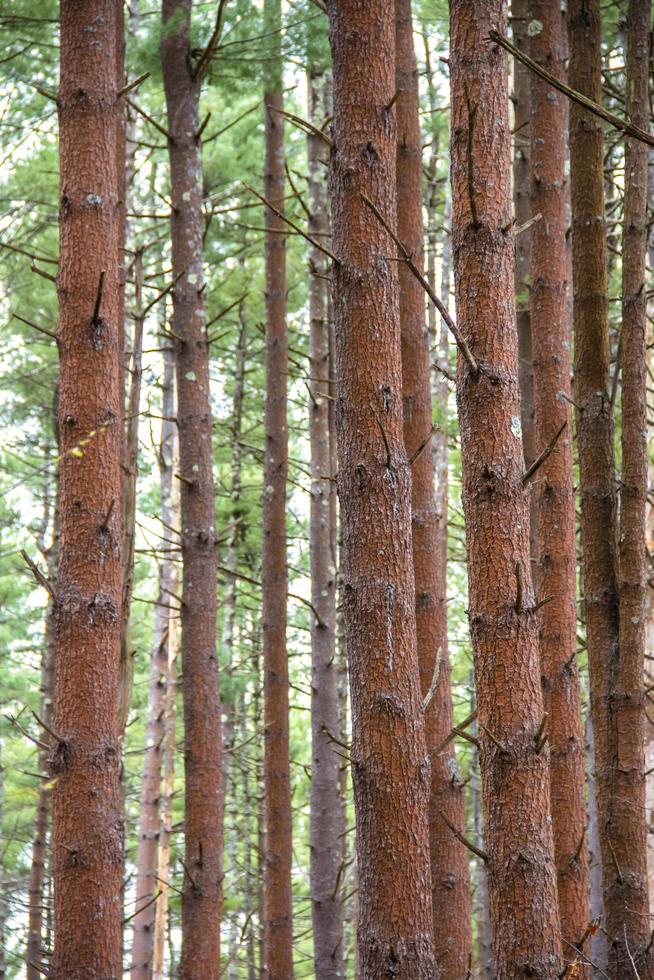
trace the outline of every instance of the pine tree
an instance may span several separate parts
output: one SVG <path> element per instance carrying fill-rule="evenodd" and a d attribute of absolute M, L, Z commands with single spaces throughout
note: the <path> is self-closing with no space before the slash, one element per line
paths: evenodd
<path fill-rule="evenodd" d="M 465 819 L 465 800 L 452 743 L 440 748 L 452 728 L 453 716 L 448 649 L 444 567 L 447 527 L 436 507 L 434 457 L 430 449 L 432 434 L 432 397 L 430 383 L 430 343 L 425 314 L 425 290 L 405 264 L 399 264 L 399 286 L 402 353 L 404 443 L 411 462 L 412 494 L 412 548 L 415 584 L 415 606 L 422 695 L 430 700 L 425 712 L 425 730 L 432 770 L 430 807 L 429 811 L 434 947 L 442 978 L 456 979 L 465 976 L 472 953 L 470 883 L 466 847 L 451 833 L 451 826 L 462 827 Z M 420 126 L 418 81 L 410 0 L 395 0 L 397 152 L 397 234 L 421 270 L 423 265 L 422 174 L 422 142 Z"/>
<path fill-rule="evenodd" d="M 270 980 L 290 979 L 293 974 L 293 936 L 291 880 L 292 858 L 292 824 L 290 780 L 288 662 L 286 640 L 287 611 L 286 490 L 288 463 L 287 397 L 288 341 L 286 318 L 287 301 L 285 223 L 268 207 L 265 214 L 266 366 L 264 490 L 263 495 L 262 602 L 264 681 L 264 804 L 266 843 L 264 873 L 264 976 Z M 267 201 L 281 213 L 284 209 L 284 141 L 281 44 L 281 0 L 264 0 L 264 24 L 269 38 L 264 97 L 265 140 L 264 195 Z"/>
<path fill-rule="evenodd" d="M 451 44 L 450 63 L 452 122 L 451 160 L 453 213 L 452 226 L 458 328 L 471 353 L 459 354 L 457 380 L 463 477 L 463 500 L 467 540 L 470 630 L 474 653 L 484 811 L 484 846 L 486 853 L 495 974 L 501 980 L 523 973 L 554 980 L 560 973 L 562 959 L 549 795 L 549 755 L 545 739 L 535 603 L 531 581 L 529 534 L 529 489 L 524 479 L 517 369 L 518 356 L 514 304 L 509 125 L 506 57 L 501 49 L 485 42 L 491 28 L 504 32 L 504 4 L 499 0 L 488 2 L 453 0 L 450 9 Z"/>
<path fill-rule="evenodd" d="M 588 858 L 585 844 L 584 745 L 578 675 L 575 656 L 577 642 L 575 506 L 573 481 L 570 340 L 566 235 L 569 188 L 565 173 L 568 107 L 565 97 L 531 72 L 531 217 L 541 216 L 531 228 L 530 285 L 529 289 L 536 452 L 555 442 L 554 450 L 536 474 L 534 484 L 538 593 L 546 602 L 539 613 L 541 670 L 550 750 L 550 786 L 560 917 L 566 959 L 574 959 L 574 948 L 588 925 Z M 536 0 L 530 5 L 531 16 L 542 26 L 531 38 L 531 57 L 549 71 L 565 81 L 564 25 L 559 8 L 544 0 Z"/>
<path fill-rule="evenodd" d="M 204 310 L 203 233 L 204 229 L 199 100 L 202 77 L 210 57 L 209 47 L 194 65 L 190 34 L 191 0 L 164 0 L 161 55 L 168 123 L 172 205 L 171 219 L 173 292 L 172 331 L 175 349 L 181 494 L 181 539 L 183 571 L 181 649 L 184 719 L 185 795 L 181 973 L 184 977 L 211 980 L 220 976 L 220 934 L 222 891 L 222 758 L 220 700 L 216 644 L 217 567 L 212 452 L 212 420 L 209 385 L 209 356 Z"/>
<path fill-rule="evenodd" d="M 61 540 L 55 616 L 55 687 L 53 729 L 59 741 L 53 754 L 53 861 L 56 931 L 50 974 L 56 980 L 82 980 L 91 976 L 118 976 L 121 969 L 121 891 L 123 840 L 120 783 L 120 745 L 117 728 L 117 704 L 120 658 L 122 498 L 121 493 L 121 369 L 119 187 L 116 145 L 121 99 L 117 97 L 115 5 L 107 0 L 92 0 L 82 8 L 75 4 L 61 5 L 59 114 L 61 188 L 60 208 L 59 321 L 60 391 L 59 399 Z"/>
<path fill-rule="evenodd" d="M 397 263 L 388 260 L 394 246 L 366 198 L 384 219 L 393 222 L 396 209 L 396 131 L 392 108 L 395 86 L 395 30 L 393 5 L 383 0 L 328 0 L 334 84 L 334 110 L 330 178 L 335 261 L 332 272 L 336 343 L 338 484 L 342 529 L 342 585 L 344 630 L 348 653 L 352 710 L 352 760 L 357 832 L 358 906 L 358 961 L 362 977 L 432 978 L 434 974 L 428 820 L 429 772 L 425 744 L 417 652 L 411 534 L 411 476 L 402 433 L 402 381 Z"/>

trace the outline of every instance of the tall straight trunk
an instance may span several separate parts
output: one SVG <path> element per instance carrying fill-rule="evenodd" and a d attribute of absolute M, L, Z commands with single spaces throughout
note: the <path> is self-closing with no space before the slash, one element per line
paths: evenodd
<path fill-rule="evenodd" d="M 498 980 L 523 975 L 545 978 L 558 978 L 562 962 L 549 792 L 549 750 L 541 740 L 543 717 L 537 626 L 531 577 L 529 535 L 529 489 L 523 483 L 524 465 L 521 440 L 517 337 L 514 302 L 510 151 L 506 58 L 500 48 L 485 43 L 490 28 L 505 32 L 503 0 L 451 0 L 452 222 L 456 301 L 460 329 L 478 365 L 477 371 L 460 355 L 457 386 L 463 472 L 463 500 L 468 551 L 469 619 L 475 666 L 489 896 L 495 970 Z"/>
<path fill-rule="evenodd" d="M 335 487 L 331 478 L 331 448 L 329 410 L 330 388 L 330 344 L 326 281 L 328 268 L 325 255 L 313 247 L 309 255 L 310 359 L 310 393 L 309 422 L 311 449 L 310 553 L 311 569 L 311 601 L 320 619 L 314 618 L 311 635 L 312 651 L 311 713 L 312 735 L 311 798 L 311 890 L 315 975 L 318 980 L 333 980 L 344 977 L 342 882 L 344 815 L 340 792 L 340 759 L 334 739 L 341 741 L 338 695 L 338 660 L 336 654 L 336 556 L 333 550 L 333 502 Z M 325 164 L 329 156 L 324 141 L 314 133 L 308 136 L 310 207 L 311 216 L 309 230 L 314 239 L 325 243 L 329 229 Z M 330 75 L 323 67 L 312 66 L 308 75 L 310 120 L 319 129 L 330 114 L 329 99 Z"/>
<path fill-rule="evenodd" d="M 292 860 L 292 827 L 289 746 L 289 701 L 286 632 L 287 617 L 286 490 L 288 462 L 287 397 L 288 341 L 286 319 L 286 262 L 285 223 L 267 208 L 265 218 L 266 341 L 265 446 L 263 507 L 262 596 L 264 683 L 264 807 L 266 847 L 264 870 L 264 976 L 272 980 L 286 980 L 293 975 L 293 935 L 291 882 Z M 270 34 L 268 63 L 264 89 L 265 149 L 264 193 L 267 200 L 280 211 L 284 211 L 284 128 L 282 115 L 281 0 L 264 0 L 265 31 Z"/>
<path fill-rule="evenodd" d="M 173 500 L 173 469 L 175 454 L 176 433 L 174 389 L 174 367 L 172 351 L 166 350 L 164 365 L 161 433 L 159 451 L 160 513 L 162 525 L 163 551 L 159 566 L 159 588 L 154 620 L 148 696 L 148 711 L 140 802 L 140 814 L 136 863 L 136 892 L 133 925 L 132 980 L 152 980 L 157 895 L 162 891 L 158 873 L 159 844 L 161 837 L 162 762 L 166 751 L 167 707 L 169 676 L 169 638 L 176 572 L 174 566 L 175 556 L 169 553 L 176 545 L 169 528 L 174 527 Z"/>
<path fill-rule="evenodd" d="M 638 959 L 649 939 L 647 895 L 643 760 L 643 565 L 646 458 L 644 431 L 644 295 L 640 298 L 644 276 L 646 188 L 646 156 L 641 162 L 638 148 L 628 144 L 629 201 L 625 200 L 625 242 L 623 354 L 626 341 L 623 423 L 624 480 L 619 582 L 613 437 L 614 427 L 609 385 L 608 308 L 603 173 L 603 137 L 601 121 L 573 103 L 571 110 L 571 162 L 575 356 L 575 394 L 580 473 L 582 550 L 599 833 L 602 860 L 605 924 L 609 940 L 609 974 L 615 978 L 631 972 L 630 954 Z M 598 0 L 571 0 L 568 13 L 571 87 L 601 102 L 601 20 Z M 648 29 L 646 3 L 630 11 L 630 58 L 629 105 L 643 123 L 643 40 L 637 32 Z"/>
<path fill-rule="evenodd" d="M 27 980 L 39 980 L 46 951 L 44 944 L 44 911 L 47 905 L 47 898 L 45 894 L 51 801 L 51 786 L 47 773 L 50 748 L 44 741 L 39 747 L 39 782 L 36 815 L 32 848 L 28 890 L 28 926 L 25 956 Z M 44 505 L 43 516 L 37 537 L 39 550 L 45 559 L 48 579 L 55 585 L 57 573 L 60 532 L 59 510 L 57 504 L 58 489 L 57 480 L 47 477 L 44 487 Z M 40 700 L 39 717 L 52 729 L 52 716 L 54 681 L 54 602 L 51 596 L 45 618 L 44 643 L 41 662 Z M 51 533 L 51 541 L 47 542 L 47 534 Z"/>
<path fill-rule="evenodd" d="M 121 401 L 119 187 L 116 146 L 120 99 L 117 99 L 115 5 L 107 0 L 92 0 L 82 8 L 75 4 L 62 4 L 59 95 L 61 200 L 60 221 L 59 310 L 60 397 L 59 401 L 61 542 L 55 618 L 55 687 L 53 727 L 60 740 L 53 755 L 53 862 L 56 932 L 50 975 L 55 980 L 118 976 L 121 969 L 123 824 L 120 787 L 120 745 L 117 721 L 120 653 L 122 508 L 121 489 L 121 435 L 123 408 Z"/>
<path fill-rule="evenodd" d="M 161 54 L 168 123 L 172 205 L 173 328 L 176 368 L 181 495 L 181 537 L 183 573 L 181 655 L 182 663 L 185 746 L 185 847 L 182 916 L 181 973 L 186 978 L 218 979 L 220 972 L 220 932 L 222 897 L 222 754 L 219 679 L 216 651 L 216 611 L 217 569 L 214 492 L 212 466 L 212 419 L 209 380 L 209 355 L 204 310 L 204 280 L 202 250 L 204 223 L 199 111 L 200 81 L 193 68 L 190 32 L 191 0 L 163 0 L 163 26 Z"/>
<path fill-rule="evenodd" d="M 169 895 L 170 859 L 173 816 L 173 803 L 176 747 L 176 705 L 179 641 L 178 616 L 170 611 L 168 623 L 167 666 L 165 692 L 162 773 L 160 788 L 158 857 L 157 878 L 160 894 L 155 906 L 154 935 L 152 961 L 153 967 L 152 980 L 165 980 L 164 967 L 164 953 L 169 914 Z M 172 500 L 171 527 L 177 530 L 180 526 L 179 497 L 179 488 L 173 485 Z M 170 592 L 176 598 L 178 591 L 178 577 L 177 564 L 172 562 Z M 165 371 L 166 386 L 172 387 L 172 366 L 168 362 L 169 352 L 165 352 L 167 360 Z M 178 454 L 176 437 L 174 462 Z M 171 963 L 170 976 L 174 975 Z"/>
<path fill-rule="evenodd" d="M 536 445 L 542 449 L 562 430 L 555 449 L 536 474 L 534 485 L 537 523 L 538 597 L 550 599 L 539 612 L 541 671 L 550 749 L 550 786 L 560 918 L 566 960 L 575 958 L 574 948 L 589 923 L 588 894 L 588 858 L 585 843 L 584 744 L 576 653 L 576 550 L 570 371 L 570 327 L 568 317 L 568 259 L 566 245 L 568 186 L 565 169 L 568 106 L 565 98 L 531 72 L 531 207 L 533 216 L 542 215 L 531 230 L 531 261 L 530 312 Z M 559 78 L 565 79 L 564 26 L 558 6 L 546 0 L 532 0 L 529 13 L 542 27 L 531 39 L 531 56 Z"/>
<path fill-rule="evenodd" d="M 425 737 L 431 760 L 431 794 L 429 810 L 434 950 L 443 980 L 459 980 L 466 975 L 472 951 L 470 885 L 466 848 L 452 833 L 450 826 L 465 827 L 465 799 L 452 743 L 439 754 L 434 752 L 453 727 L 450 665 L 447 644 L 446 585 L 444 576 L 443 541 L 446 525 L 436 509 L 434 459 L 431 449 L 432 411 L 430 376 L 430 339 L 427 327 L 424 290 L 405 264 L 400 263 L 399 282 L 403 398 L 404 442 L 407 454 L 414 459 L 411 468 L 411 510 L 417 644 L 422 696 L 431 691 L 431 700 L 425 712 Z M 397 234 L 421 269 L 423 264 L 422 173 L 422 143 L 419 112 L 418 74 L 414 48 L 411 0 L 395 0 L 397 159 Z"/>
<path fill-rule="evenodd" d="M 121 685 L 119 711 L 119 730 L 124 731 L 129 716 L 133 676 L 133 660 L 130 648 L 130 612 L 134 573 L 136 522 L 136 504 L 138 465 L 140 394 L 142 382 L 142 360 L 144 325 L 142 290 L 143 286 L 143 252 L 139 248 L 134 257 L 134 298 L 135 306 L 134 329 L 131 339 L 130 382 L 126 406 L 124 460 L 123 565 L 123 599 L 121 629 Z"/>
<path fill-rule="evenodd" d="M 385 230 L 361 197 L 365 194 L 392 223 L 396 212 L 396 126 L 391 107 L 395 91 L 394 10 L 386 0 L 327 0 L 334 76 L 333 142 L 330 172 L 334 252 L 339 257 L 332 270 L 336 341 L 338 484 L 342 524 L 342 586 L 344 631 L 348 652 L 352 709 L 352 766 L 357 827 L 359 968 L 363 977 L 430 978 L 434 976 L 428 813 L 430 770 L 426 748 L 416 640 L 414 581 L 411 548 L 411 473 L 402 433 L 402 373 L 397 263 L 389 260 L 394 248 Z"/>
<path fill-rule="evenodd" d="M 530 315 L 530 269 L 531 231 L 527 230 L 516 237 L 514 274 L 519 357 L 518 370 L 520 388 L 522 437 L 525 465 L 530 466 L 536 455 L 534 412 L 534 377 Z M 525 224 L 531 216 L 530 160 L 532 151 L 530 70 L 516 59 L 513 63 L 513 185 L 514 219 L 518 227 Z M 531 17 L 529 0 L 512 0 L 511 5 L 513 42 L 524 51 L 528 46 L 528 27 Z M 532 489 L 530 513 L 530 540 L 533 575 L 536 570 L 538 536 L 535 494 Z"/>
<path fill-rule="evenodd" d="M 647 533 L 648 457 L 647 434 L 647 326 L 646 263 L 648 228 L 648 149 L 644 143 L 627 138 L 625 148 L 624 222 L 622 257 L 622 467 L 620 487 L 620 517 L 618 585 L 620 602 L 619 623 L 619 658 L 614 693 L 617 759 L 613 777 L 613 795 L 619 799 L 610 833 L 622 877 L 619 899 L 623 905 L 618 919 L 607 909 L 608 934 L 618 937 L 616 968 L 622 970 L 630 969 L 629 952 L 638 960 L 638 954 L 650 949 L 650 933 L 647 864 L 647 825 L 643 817 L 646 801 L 644 737 L 645 709 L 644 678 L 647 570 Z M 629 0 L 626 61 L 627 77 L 626 116 L 643 129 L 649 128 L 648 68 L 652 5 L 651 0 Z M 649 970 L 654 961 L 650 955 Z"/>

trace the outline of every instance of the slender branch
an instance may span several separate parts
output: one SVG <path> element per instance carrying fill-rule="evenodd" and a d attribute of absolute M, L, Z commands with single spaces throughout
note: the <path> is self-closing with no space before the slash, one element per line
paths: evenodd
<path fill-rule="evenodd" d="M 314 135 L 324 141 L 328 146 L 332 147 L 332 140 L 321 130 L 316 127 L 310 122 L 301 117 L 287 111 L 282 108 L 275 107 L 267 104 L 266 107 L 269 110 L 281 115 L 285 118 L 294 123 L 310 135 Z"/>
<path fill-rule="evenodd" d="M 567 421 L 564 421 L 560 428 L 550 442 L 536 459 L 532 463 L 523 476 L 522 483 L 525 484 L 533 477 L 536 472 L 550 456 L 567 425 Z"/>
<path fill-rule="evenodd" d="M 434 291 L 428 281 L 419 270 L 405 246 L 399 239 L 381 213 L 371 200 L 362 194 L 361 198 L 387 232 L 393 242 L 399 250 L 403 259 L 414 276 L 418 280 L 443 319 L 452 334 L 459 349 L 474 375 L 479 374 L 479 367 L 472 353 L 446 308 Z"/>
<path fill-rule="evenodd" d="M 462 721 L 458 727 L 452 728 L 450 732 L 439 744 L 436 748 L 432 750 L 432 754 L 437 755 L 456 737 L 456 735 L 462 732 L 474 722 L 477 717 L 477 711 L 475 710 Z"/>
<path fill-rule="evenodd" d="M 38 584 L 45 588 L 49 594 L 53 602 L 57 602 L 57 596 L 54 587 L 48 578 L 43 573 L 24 550 L 21 550 L 20 554 L 27 565 Z"/>
<path fill-rule="evenodd" d="M 468 849 L 486 863 L 488 862 L 488 854 L 480 848 L 467 839 L 462 832 L 455 827 L 445 815 L 442 811 L 440 814 L 443 820 L 457 839 Z"/>
<path fill-rule="evenodd" d="M 119 89 L 116 95 L 117 99 L 128 94 L 131 91 L 135 89 L 150 76 L 150 72 L 146 71 L 131 82 Z"/>
<path fill-rule="evenodd" d="M 570 99 L 597 116 L 619 131 L 648 145 L 654 147 L 654 136 L 631 123 L 610 112 L 596 102 L 562 82 L 514 45 L 505 37 L 495 30 L 490 30 L 488 39 L 498 44 L 529 68 L 536 74 Z"/>
<path fill-rule="evenodd" d="M 14 318 L 30 326 L 35 329 L 39 332 L 54 339 L 55 341 L 59 341 L 57 335 L 55 332 L 41 326 L 14 313 L 12 314 Z"/>
<path fill-rule="evenodd" d="M 146 112 L 130 99 L 127 100 L 129 106 L 133 109 L 158 130 L 164 137 L 171 142 L 174 141 L 172 136 L 167 129 L 166 129 Z"/>
<path fill-rule="evenodd" d="M 467 83 L 464 84 L 468 118 L 467 141 L 467 176 L 469 200 L 472 220 L 472 225 L 475 230 L 481 228 L 476 203 L 476 199 L 474 183 L 474 158 L 473 154 L 474 134 L 474 130 L 476 119 L 477 105 L 472 103 L 469 93 Z"/>
<path fill-rule="evenodd" d="M 220 0 L 218 7 L 214 29 L 208 43 L 199 60 L 194 72 L 194 78 L 197 84 L 201 81 L 209 67 L 218 42 L 221 31 L 223 10 L 226 5 L 227 0 Z"/>
<path fill-rule="evenodd" d="M 436 654 L 434 670 L 429 690 L 423 701 L 423 711 L 425 711 L 431 702 L 438 686 L 440 676 L 441 656 L 441 647 L 439 647 Z"/>
<path fill-rule="evenodd" d="M 244 183 L 243 186 L 253 194 L 277 216 L 281 220 L 287 224 L 313 246 L 322 252 L 333 261 L 336 265 L 340 265 L 340 260 L 328 249 L 305 232 L 297 225 L 264 197 L 258 193 L 255 189 Z"/>

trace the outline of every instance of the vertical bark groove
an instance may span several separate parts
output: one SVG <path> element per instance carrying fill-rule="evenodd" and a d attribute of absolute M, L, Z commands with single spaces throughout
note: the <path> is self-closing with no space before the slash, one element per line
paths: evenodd
<path fill-rule="evenodd" d="M 529 535 L 529 492 L 524 486 L 513 275 L 514 245 L 511 227 L 510 132 L 508 116 L 507 63 L 503 52 L 485 42 L 491 27 L 503 32 L 505 16 L 502 0 L 451 0 L 452 226 L 458 325 L 481 369 L 475 376 L 460 356 L 457 387 L 463 472 L 463 499 L 468 551 L 469 619 L 475 661 L 484 816 L 484 837 L 488 860 L 488 881 L 496 978 L 502 980 L 523 976 L 558 978 L 562 960 L 550 810 L 548 748 L 534 744 L 543 719 L 537 627 L 531 581 Z"/>
<path fill-rule="evenodd" d="M 415 980 L 434 977 L 428 819 L 430 768 L 425 744 L 416 640 L 415 599 L 411 545 L 411 476 L 403 439 L 401 356 L 397 264 L 387 259 L 394 252 L 389 237 L 361 198 L 363 193 L 393 222 L 396 209 L 396 130 L 393 103 L 395 80 L 393 5 L 384 0 L 328 0 L 334 79 L 334 109 L 330 175 L 334 251 L 339 260 L 332 272 L 336 343 L 338 490 L 341 507 L 343 624 L 350 670 L 353 778 L 357 825 L 358 893 L 358 963 L 365 980 L 391 976 Z"/>

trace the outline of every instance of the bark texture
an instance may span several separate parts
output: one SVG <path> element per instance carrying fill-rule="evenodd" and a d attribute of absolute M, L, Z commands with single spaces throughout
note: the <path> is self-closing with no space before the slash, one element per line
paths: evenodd
<path fill-rule="evenodd" d="M 518 357 L 513 290 L 513 239 L 511 217 L 510 143 L 506 59 L 500 49 L 485 42 L 490 28 L 505 33 L 504 3 L 456 0 L 451 3 L 452 227 L 458 325 L 480 368 L 476 374 L 460 356 L 457 387 L 463 471 L 463 501 L 467 536 L 470 628 L 474 652 L 490 908 L 496 978 L 558 978 L 562 964 L 553 843 L 550 816 L 548 747 L 539 742 L 543 717 L 537 626 L 531 580 L 529 538 L 529 490 L 524 486 L 517 361 Z"/>
<path fill-rule="evenodd" d="M 627 445 L 625 494 L 620 561 L 624 579 L 618 587 L 617 507 L 613 445 L 614 425 L 609 386 L 608 308 L 603 173 L 603 135 L 600 120 L 573 103 L 570 111 L 575 357 L 575 394 L 581 494 L 581 531 L 592 720 L 595 752 L 595 782 L 603 877 L 605 924 L 609 939 L 609 975 L 618 978 L 631 972 L 630 954 L 637 958 L 648 938 L 645 835 L 642 820 L 644 797 L 642 729 L 643 693 L 643 604 L 644 485 L 646 466 L 641 417 L 644 358 L 636 353 L 643 342 L 637 293 L 644 276 L 646 167 L 638 162 L 638 150 L 629 145 L 629 167 L 634 168 L 628 213 L 625 201 L 625 243 L 635 244 L 633 265 L 627 258 L 626 327 L 623 337 L 628 346 L 625 416 Z M 571 87 L 601 102 L 601 20 L 598 0 L 571 0 L 568 12 Z M 643 39 L 632 33 L 630 107 L 638 113 L 643 81 L 635 85 L 634 70 L 642 72 Z M 635 611 L 629 614 L 639 622 L 622 622 L 622 594 Z M 648 15 L 642 8 L 634 18 L 642 31 Z"/>
<path fill-rule="evenodd" d="M 341 741 L 338 688 L 338 660 L 336 654 L 336 557 L 333 525 L 335 486 L 331 479 L 330 386 L 330 336 L 326 279 L 328 267 L 325 255 L 313 247 L 309 255 L 310 371 L 311 378 L 309 414 L 312 483 L 310 511 L 311 600 L 320 620 L 314 616 L 312 626 L 312 666 L 311 867 L 311 888 L 314 943 L 314 967 L 316 980 L 334 980 L 345 977 L 342 896 L 344 812 L 341 799 L 340 758 L 335 740 Z M 308 138 L 310 210 L 309 233 L 319 242 L 324 243 L 329 232 L 325 164 L 328 160 L 328 151 L 323 139 L 312 133 Z M 320 130 L 330 113 L 331 74 L 322 67 L 314 66 L 309 74 L 309 107 L 312 124 Z"/>
<path fill-rule="evenodd" d="M 173 326 L 176 366 L 181 495 L 181 536 L 183 571 L 181 652 L 183 677 L 185 788 L 185 838 L 181 970 L 185 980 L 217 980 L 220 974 L 220 932 L 222 893 L 222 764 L 220 702 L 216 642 L 216 606 L 217 572 L 209 377 L 209 356 L 204 310 L 204 286 L 202 243 L 204 228 L 201 147 L 198 135 L 200 82 L 194 75 L 190 36 L 191 0 L 164 0 L 161 57 L 167 109 L 172 205 L 171 212 L 173 293 Z"/>
<path fill-rule="evenodd" d="M 364 193 L 391 223 L 396 211 L 396 125 L 392 107 L 395 83 L 394 6 L 383 0 L 328 0 L 334 79 L 334 112 L 330 175 L 334 251 L 339 260 L 332 272 L 336 339 L 338 482 L 342 524 L 342 586 L 344 631 L 350 670 L 353 778 L 357 825 L 359 970 L 362 977 L 432 978 L 434 973 L 428 819 L 430 768 L 425 744 L 417 652 L 411 534 L 411 473 L 403 441 L 401 357 L 397 263 L 387 260 L 395 251 L 385 230 L 361 198 Z"/>
<path fill-rule="evenodd" d="M 119 189 L 116 147 L 118 110 L 115 64 L 117 59 L 115 5 L 107 0 L 92 0 L 83 6 L 66 2 L 61 8 L 60 86 L 58 99 L 60 134 L 60 260 L 58 280 L 59 312 L 60 397 L 59 401 L 61 546 L 55 615 L 55 689 L 53 727 L 60 739 L 53 752 L 53 866 L 57 930 L 50 976 L 56 980 L 86 980 L 90 977 L 117 978 L 121 975 L 121 892 L 123 841 L 120 783 L 120 743 L 117 726 L 120 655 L 122 503 L 121 496 L 121 367 Z"/>
<path fill-rule="evenodd" d="M 614 700 L 616 731 L 613 796 L 616 800 L 615 819 L 610 831 L 623 882 L 616 898 L 624 904 L 620 920 L 614 919 L 609 934 L 618 937 L 616 971 L 630 970 L 629 953 L 638 961 L 647 948 L 649 963 L 641 965 L 641 970 L 652 971 L 647 864 L 647 824 L 643 819 L 646 803 L 644 732 L 645 728 L 644 666 L 646 646 L 647 531 L 648 457 L 647 434 L 647 308 L 646 285 L 648 162 L 647 145 L 629 138 L 625 145 L 625 175 L 622 265 L 622 467 L 620 487 L 619 572 L 619 659 Z M 630 0 L 627 24 L 627 118 L 643 129 L 649 129 L 648 71 L 651 31 L 652 0 Z M 615 914 L 607 908 L 607 925 Z"/>
<path fill-rule="evenodd" d="M 293 974 L 291 869 L 292 865 L 292 820 L 290 784 L 288 663 L 286 634 L 287 616 L 286 493 L 288 462 L 287 396 L 288 345 L 286 318 L 286 262 L 285 223 L 267 208 L 265 218 L 266 344 L 265 441 L 263 506 L 262 601 L 264 677 L 264 804 L 266 844 L 264 874 L 264 976 L 270 980 L 290 980 Z M 283 213 L 285 177 L 283 116 L 277 110 L 283 108 L 281 45 L 281 0 L 266 0 L 264 7 L 265 28 L 271 35 L 264 99 L 265 136 L 264 197 Z"/>
<path fill-rule="evenodd" d="M 451 832 L 447 822 L 460 829 L 465 826 L 465 799 L 452 741 L 437 755 L 436 748 L 450 732 L 453 722 L 450 661 L 448 655 L 444 548 L 447 526 L 436 506 L 434 460 L 431 449 L 432 409 L 430 378 L 430 340 L 427 326 L 424 289 L 404 263 L 399 264 L 399 282 L 403 399 L 403 429 L 406 452 L 413 461 L 411 468 L 412 493 L 411 510 L 417 644 L 422 695 L 431 697 L 425 713 L 425 737 L 431 761 L 431 791 L 429 809 L 434 951 L 443 980 L 461 980 L 468 968 L 472 950 L 470 884 L 466 848 Z M 423 266 L 422 169 L 422 142 L 419 113 L 418 74 L 414 48 L 411 0 L 395 0 L 397 155 L 397 234 L 421 270 Z"/>
<path fill-rule="evenodd" d="M 538 599 L 548 601 L 539 612 L 541 671 L 550 750 L 551 809 L 558 881 L 559 906 L 565 959 L 575 959 L 570 945 L 578 942 L 589 922 L 588 893 L 588 856 L 585 842 L 584 743 L 578 677 L 575 656 L 577 642 L 575 505 L 573 479 L 571 391 L 571 333 L 568 312 L 568 263 L 566 236 L 569 187 L 565 172 L 568 108 L 566 99 L 531 72 L 531 216 L 542 215 L 531 229 L 530 320 L 532 353 L 536 453 L 541 452 L 563 427 L 553 452 L 537 472 L 533 482 L 536 511 Z M 544 0 L 531 0 L 530 17 L 542 27 L 531 36 L 531 57 L 565 82 L 565 26 L 557 5 Z"/>

